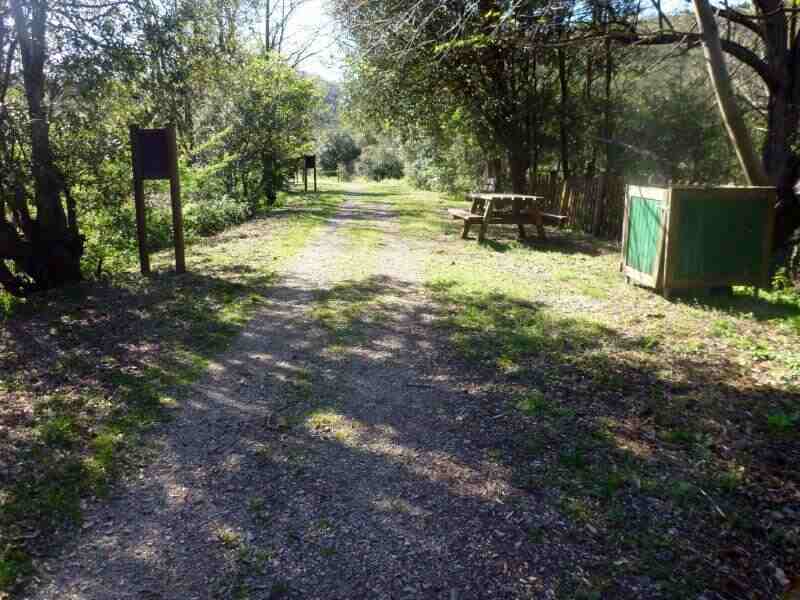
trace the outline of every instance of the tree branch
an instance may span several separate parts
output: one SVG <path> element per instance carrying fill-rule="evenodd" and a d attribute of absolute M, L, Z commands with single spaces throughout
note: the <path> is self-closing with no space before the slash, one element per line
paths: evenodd
<path fill-rule="evenodd" d="M 609 34 L 616 43 L 635 45 L 660 45 L 685 43 L 693 47 L 700 45 L 701 39 L 699 33 L 663 32 L 649 36 L 626 32 L 613 32 Z M 729 40 L 720 40 L 723 51 L 750 67 L 756 72 L 772 90 L 780 84 L 773 75 L 767 63 L 751 50 Z"/>
<path fill-rule="evenodd" d="M 748 15 L 733 9 L 727 8 L 725 9 L 714 9 L 715 14 L 720 17 L 737 24 L 751 31 L 756 34 L 762 39 L 764 38 L 764 32 L 758 23 L 758 15 Z"/>

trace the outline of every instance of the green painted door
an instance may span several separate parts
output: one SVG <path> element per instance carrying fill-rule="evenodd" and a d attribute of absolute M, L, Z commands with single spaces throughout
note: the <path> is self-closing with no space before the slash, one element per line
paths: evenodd
<path fill-rule="evenodd" d="M 674 190 L 672 204 L 680 203 L 678 210 L 679 219 L 675 225 L 679 249 L 673 277 L 679 281 L 694 281 L 698 282 L 740 278 L 744 281 L 758 277 L 763 267 L 764 240 L 765 224 L 769 214 L 770 194 L 763 192 L 751 192 L 746 189 Z"/>
<path fill-rule="evenodd" d="M 660 241 L 664 214 L 662 201 L 654 199 L 633 196 L 629 198 L 628 231 L 626 258 L 626 265 L 639 272 L 655 276 L 657 271 L 658 245 Z"/>

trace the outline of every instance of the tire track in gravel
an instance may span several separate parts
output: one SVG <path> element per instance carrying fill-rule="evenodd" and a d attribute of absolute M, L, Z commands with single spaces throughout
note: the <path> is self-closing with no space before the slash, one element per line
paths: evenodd
<path fill-rule="evenodd" d="M 157 458 L 117 490 L 111 501 L 90 511 L 88 525 L 64 557 L 51 564 L 51 574 L 31 599 L 348 598 L 554 598 L 555 574 L 578 551 L 563 541 L 564 520 L 544 502 L 511 487 L 506 470 L 483 458 L 493 441 L 476 429 L 461 427 L 475 405 L 448 361 L 444 342 L 432 324 L 436 309 L 424 291 L 424 261 L 432 246 L 418 239 L 404 239 L 391 207 L 349 195 L 336 214 L 284 271 L 263 307 L 235 343 L 197 387 L 176 418 L 154 435 Z M 313 318 L 313 307 L 332 290 L 364 299 L 355 340 L 333 346 L 331 332 Z M 374 228 L 381 238 L 373 257 L 353 255 L 349 227 Z M 347 280 L 347 263 L 375 265 L 360 281 Z M 531 543 L 531 535 L 544 531 L 546 539 Z"/>

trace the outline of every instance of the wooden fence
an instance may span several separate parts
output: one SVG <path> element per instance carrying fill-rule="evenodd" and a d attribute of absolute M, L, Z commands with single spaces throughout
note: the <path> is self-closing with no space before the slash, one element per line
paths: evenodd
<path fill-rule="evenodd" d="M 625 183 L 622 177 L 605 175 L 592 178 L 574 177 L 565 180 L 549 175 L 538 175 L 531 178 L 529 193 L 544 196 L 543 211 L 568 216 L 567 226 L 595 236 L 610 239 L 620 239 L 623 225 L 625 197 Z"/>

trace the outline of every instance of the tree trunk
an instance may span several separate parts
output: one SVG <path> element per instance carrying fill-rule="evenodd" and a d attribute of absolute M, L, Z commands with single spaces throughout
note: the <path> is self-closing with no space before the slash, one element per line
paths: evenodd
<path fill-rule="evenodd" d="M 276 200 L 277 196 L 275 181 L 275 161 L 273 156 L 270 154 L 265 157 L 263 164 L 263 175 L 264 189 L 268 206 L 273 206 Z"/>
<path fill-rule="evenodd" d="M 270 18 L 271 16 L 271 7 L 270 0 L 266 0 L 265 13 L 265 53 L 267 54 L 270 52 L 272 44 L 271 43 Z"/>
<path fill-rule="evenodd" d="M 610 38 L 607 38 L 605 42 L 606 57 L 605 72 L 605 96 L 604 119 L 604 136 L 606 140 L 605 146 L 606 156 L 606 163 L 605 170 L 607 175 L 612 173 L 614 169 L 614 144 L 610 143 L 613 138 L 613 130 L 614 128 L 612 98 L 613 64 Z"/>
<path fill-rule="evenodd" d="M 751 185 L 769 185 L 769 180 L 762 164 L 754 148 L 749 132 L 738 109 L 729 73 L 723 56 L 718 29 L 712 8 L 707 0 L 693 0 L 694 9 L 709 73 L 723 121 L 747 179 Z"/>
<path fill-rule="evenodd" d="M 83 238 L 79 235 L 74 207 L 70 201 L 69 220 L 61 201 L 61 194 L 66 191 L 65 181 L 55 165 L 50 143 L 48 115 L 44 104 L 46 47 L 47 4 L 42 0 L 27 1 L 11 0 L 11 5 L 22 61 L 24 86 L 30 120 L 31 165 L 36 211 L 36 217 L 24 233 L 26 238 L 6 236 L 7 247 L 0 250 L 0 261 L 6 259 L 13 260 L 18 271 L 23 272 L 32 280 L 32 284 L 15 277 L 13 282 L 8 279 L 8 269 L 3 265 L 2 283 L 10 292 L 20 294 L 55 287 L 81 279 L 80 262 L 83 251 Z M 22 204 L 26 202 L 23 191 Z"/>
<path fill-rule="evenodd" d="M 567 121 L 568 113 L 568 80 L 566 66 L 565 52 L 563 48 L 558 48 L 558 68 L 560 88 L 560 117 L 559 122 L 561 165 L 564 179 L 568 179 L 571 174 L 568 141 L 568 125 Z"/>
<path fill-rule="evenodd" d="M 495 179 L 494 192 L 501 192 L 504 190 L 505 186 L 502 161 L 500 158 L 492 158 L 489 163 L 489 177 Z"/>
<path fill-rule="evenodd" d="M 527 171 L 530 165 L 530 154 L 527 149 L 522 150 L 517 147 L 509 151 L 509 163 L 511 174 L 511 185 L 513 193 L 522 194 L 527 194 Z"/>
<path fill-rule="evenodd" d="M 779 249 L 784 247 L 800 224 L 800 209 L 794 191 L 794 187 L 800 177 L 800 157 L 793 151 L 799 123 L 798 106 L 800 99 L 795 91 L 796 85 L 793 80 L 800 77 L 785 77 L 776 89 L 770 92 L 767 134 L 763 150 L 764 165 L 769 176 L 775 183 L 779 200 L 776 212 L 774 239 L 774 248 Z"/>

